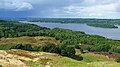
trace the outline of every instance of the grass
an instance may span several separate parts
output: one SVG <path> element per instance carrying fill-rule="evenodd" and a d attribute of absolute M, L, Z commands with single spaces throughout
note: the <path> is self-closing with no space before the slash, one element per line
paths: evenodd
<path fill-rule="evenodd" d="M 120 64 L 116 62 L 109 61 L 106 61 L 102 62 L 93 62 L 88 64 L 90 65 L 94 65 L 94 67 L 120 67 Z"/>
<path fill-rule="evenodd" d="M 81 54 L 80 50 L 77 50 L 76 48 L 76 55 L 81 56 L 84 58 L 82 59 L 84 60 L 80 61 L 70 58 L 62 56 L 59 55 L 54 53 L 38 52 L 33 52 L 21 50 L 6 50 L 7 53 L 23 57 L 29 58 L 35 60 L 33 59 L 38 58 L 38 60 L 34 62 L 32 61 L 24 61 L 26 60 L 22 61 L 28 66 L 33 67 L 46 67 L 44 66 L 48 65 L 52 67 L 119 67 L 120 65 L 120 63 L 115 62 L 114 60 L 107 57 L 103 55 L 96 54 L 88 52 L 88 53 Z M 48 43 L 53 43 L 57 45 L 60 42 L 54 39 L 55 38 L 45 37 L 30 37 L 24 36 L 26 37 L 10 38 L 1 38 L 0 40 L 0 44 L 10 44 L 10 43 L 14 44 L 18 43 L 16 44 L 25 44 L 40 45 L 44 45 Z"/>
<path fill-rule="evenodd" d="M 81 55 L 85 58 L 81 61 L 75 60 L 70 58 L 57 55 L 50 54 L 46 54 L 38 57 L 43 57 L 51 59 L 52 60 L 46 61 L 48 62 L 44 61 L 46 62 L 42 61 L 43 62 L 39 61 L 39 64 L 40 62 L 43 66 L 47 65 L 44 63 L 47 62 L 45 63 L 49 62 L 51 67 L 119 67 L 120 65 L 120 64 L 115 62 L 108 59 L 103 56 L 93 56 L 93 54 L 89 55 L 91 54 L 83 54 Z"/>
<path fill-rule="evenodd" d="M 91 53 L 87 53 L 85 54 L 81 54 L 81 55 L 84 59 L 81 61 L 88 62 L 98 62 L 111 61 L 110 59 L 102 55 L 99 55 Z"/>
<path fill-rule="evenodd" d="M 25 62 L 24 62 L 27 66 L 34 67 L 41 67 L 43 66 L 39 63 L 35 62 L 28 61 L 30 62 L 27 61 Z"/>
<path fill-rule="evenodd" d="M 75 60 L 70 58 L 65 57 L 61 58 L 55 58 L 59 60 L 54 60 L 57 62 L 56 66 L 59 65 L 62 67 L 88 67 L 88 65 L 84 62 Z M 90 66 L 91 66 L 91 65 L 90 64 Z"/>
<path fill-rule="evenodd" d="M 9 54 L 12 54 L 20 57 L 24 57 L 23 61 L 21 58 L 20 60 L 24 62 L 27 66 L 32 67 L 46 67 L 47 65 L 51 67 L 119 67 L 120 65 L 120 63 L 118 63 L 108 58 L 103 55 L 97 55 L 92 53 L 88 53 L 82 54 L 80 53 L 83 58 L 83 59 L 84 60 L 80 61 L 67 57 L 61 56 L 57 54 L 53 53 L 41 52 L 33 52 L 22 50 L 7 50 L 5 51 Z M 29 58 L 33 60 L 25 60 L 25 58 Z M 80 52 L 76 51 L 78 52 L 77 54 Z M 28 57 L 31 56 L 33 57 Z"/>
<path fill-rule="evenodd" d="M 50 56 L 48 57 L 53 59 L 51 61 L 47 61 L 49 62 L 51 67 L 119 67 L 120 64 L 116 63 L 117 62 L 107 61 L 101 61 L 100 59 L 98 63 L 98 61 L 94 62 L 91 62 L 79 61 L 66 57 L 56 56 Z M 34 66 L 32 65 L 34 64 L 37 66 L 35 67 L 40 67 L 36 65 L 37 63 L 32 63 L 30 67 Z M 45 66 L 47 64 L 41 64 L 41 66 Z M 94 60 L 96 59 L 95 57 Z M 39 63 L 41 63 L 40 61 Z M 47 55 L 46 56 L 47 58 Z M 45 57 L 45 56 L 44 55 L 44 57 Z M 92 57 L 92 59 L 93 59 L 93 58 Z M 97 59 L 98 59 L 98 58 L 97 57 Z"/>
<path fill-rule="evenodd" d="M 51 43 L 55 44 L 56 45 L 60 42 L 54 39 L 55 38 L 47 37 L 39 37 L 41 36 L 36 37 L 32 37 L 24 36 L 24 37 L 10 38 L 1 38 L 0 40 L 0 44 L 29 44 L 37 46 L 35 45 L 39 46 L 37 45 L 45 45 Z"/>

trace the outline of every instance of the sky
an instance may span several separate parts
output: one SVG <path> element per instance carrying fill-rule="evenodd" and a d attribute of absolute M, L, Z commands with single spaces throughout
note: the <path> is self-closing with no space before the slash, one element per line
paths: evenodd
<path fill-rule="evenodd" d="M 12 18 L 21 18 L 25 17 L 38 18 L 107 18 L 114 19 L 112 18 L 119 19 L 120 19 L 120 0 L 0 0 L 0 17 L 7 18 L 7 17 Z"/>

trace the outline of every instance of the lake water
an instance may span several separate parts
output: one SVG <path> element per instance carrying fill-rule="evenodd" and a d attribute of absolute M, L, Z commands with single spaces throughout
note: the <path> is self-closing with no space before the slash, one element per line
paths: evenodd
<path fill-rule="evenodd" d="M 114 29 L 116 28 L 106 28 L 92 27 L 85 24 L 73 23 L 66 23 L 68 24 L 64 23 L 55 23 L 41 22 L 25 22 L 24 20 L 24 23 L 28 23 L 35 24 L 39 26 L 47 27 L 48 28 L 60 28 L 69 29 L 77 31 L 82 31 L 86 33 L 87 34 L 91 34 L 103 36 L 107 38 L 113 39 L 116 40 L 120 40 L 120 26 L 117 27 L 119 28 Z"/>

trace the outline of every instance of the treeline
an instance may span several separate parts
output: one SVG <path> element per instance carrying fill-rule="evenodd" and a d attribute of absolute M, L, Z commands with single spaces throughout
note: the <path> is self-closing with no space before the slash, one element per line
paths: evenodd
<path fill-rule="evenodd" d="M 58 28 L 51 29 L 43 27 L 40 27 L 36 25 L 32 24 L 21 23 L 17 22 L 13 22 L 1 21 L 0 24 L 0 35 L 1 39 L 3 37 L 12 37 L 27 36 L 46 36 L 53 37 L 58 40 L 60 40 L 60 45 L 62 45 L 67 48 L 68 47 L 75 47 L 75 45 L 79 45 L 78 46 L 84 45 L 85 46 L 81 48 L 84 49 L 91 51 L 97 51 L 101 52 L 99 51 L 106 52 L 115 52 L 120 53 L 120 41 L 118 40 L 107 39 L 107 38 L 101 36 L 95 35 L 90 35 L 83 33 L 85 32 L 74 31 L 66 29 L 62 29 Z"/>
<path fill-rule="evenodd" d="M 8 21 L 0 20 L 0 38 L 3 37 L 7 38 L 8 37 L 13 37 L 26 36 L 32 36 L 37 35 L 35 36 L 40 35 L 42 35 L 40 36 L 44 35 L 44 31 L 49 30 L 49 29 L 44 27 L 40 27 L 36 25 L 24 23 L 20 23 L 15 21 Z"/>
<path fill-rule="evenodd" d="M 31 22 L 52 22 L 59 23 L 57 22 L 62 23 L 109 23 L 116 24 L 120 24 L 119 21 L 120 23 L 120 19 L 89 19 L 75 18 L 31 18 L 27 19 L 24 19 Z"/>
<path fill-rule="evenodd" d="M 85 23 L 90 26 L 98 27 L 107 28 L 118 28 L 118 27 L 114 25 L 120 25 L 120 20 L 118 19 L 82 19 L 78 18 L 80 19 L 74 18 L 41 18 L 37 19 L 39 18 L 35 19 L 36 18 L 32 19 L 27 19 L 28 21 L 33 22 L 48 22 L 61 23 Z"/>
<path fill-rule="evenodd" d="M 86 25 L 91 26 L 97 27 L 108 28 L 118 28 L 118 27 L 112 24 L 100 23 L 89 23 Z"/>
<path fill-rule="evenodd" d="M 59 55 L 70 57 L 74 57 L 75 55 L 75 51 L 74 47 L 66 47 L 62 45 L 48 44 L 49 45 L 37 46 L 32 46 L 29 44 L 3 44 L 5 45 L 0 45 L 0 50 L 5 50 L 16 49 L 20 49 L 30 51 L 38 51 L 47 52 L 61 54 Z"/>

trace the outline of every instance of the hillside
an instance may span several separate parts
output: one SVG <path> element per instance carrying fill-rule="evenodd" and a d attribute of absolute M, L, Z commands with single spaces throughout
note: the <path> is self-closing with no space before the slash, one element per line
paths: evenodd
<path fill-rule="evenodd" d="M 0 44 L 30 44 L 34 46 L 46 45 L 50 43 L 55 44 L 55 45 L 59 44 L 59 41 L 58 41 L 51 37 L 45 37 L 41 36 L 33 37 L 23 36 L 23 37 L 9 38 L 0 38 Z"/>
<path fill-rule="evenodd" d="M 108 39 L 104 37 L 96 35 L 92 35 L 86 34 L 83 32 L 78 31 L 74 31 L 66 29 L 57 28 L 51 29 L 44 27 L 40 27 L 36 25 L 32 24 L 22 23 L 14 21 L 6 21 L 0 20 L 0 61 L 0 65 L 2 65 L 4 67 L 119 67 L 120 65 L 120 63 L 117 63 L 115 59 L 119 57 L 120 55 L 120 40 L 116 40 Z"/>
<path fill-rule="evenodd" d="M 16 67 L 14 66 L 19 67 L 119 67 L 120 65 L 119 63 L 117 63 L 110 59 L 102 55 L 96 55 L 92 53 L 88 54 L 83 54 L 81 55 L 85 58 L 81 61 L 80 61 L 66 57 L 58 55 L 58 54 L 43 52 L 33 52 L 21 50 L 0 50 L 0 65 L 2 65 L 4 67 Z"/>

